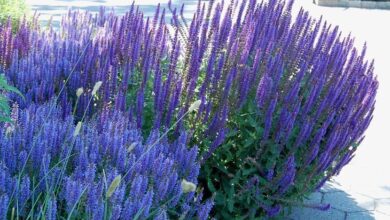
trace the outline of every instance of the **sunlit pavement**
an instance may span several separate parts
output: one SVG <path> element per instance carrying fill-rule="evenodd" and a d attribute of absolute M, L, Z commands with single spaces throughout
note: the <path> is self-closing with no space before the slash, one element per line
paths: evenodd
<path fill-rule="evenodd" d="M 390 153 L 389 142 L 385 137 L 389 137 L 390 113 L 390 92 L 390 10 L 377 10 L 350 8 L 338 8 L 320 7 L 313 4 L 311 0 L 296 1 L 296 5 L 295 12 L 301 6 L 310 12 L 312 16 L 319 18 L 321 15 L 330 23 L 339 25 L 344 34 L 347 35 L 351 32 L 355 39 L 355 43 L 360 49 L 366 41 L 368 49 L 367 56 L 370 59 L 375 59 L 375 73 L 377 74 L 380 85 L 377 98 L 375 117 L 366 133 L 366 138 L 356 153 L 356 155 L 352 162 L 343 169 L 340 175 L 334 178 L 338 189 L 344 190 L 355 203 L 364 210 L 368 210 L 371 217 L 367 217 L 366 213 L 362 216 L 355 210 L 351 211 L 341 199 L 339 194 L 329 194 L 329 196 L 325 197 L 323 202 L 329 202 L 336 210 L 349 211 L 345 219 L 390 219 Z M 310 219 L 305 217 L 300 219 Z M 339 219 L 337 218 L 327 218 L 330 219 Z"/>
<path fill-rule="evenodd" d="M 358 150 L 355 157 L 350 164 L 343 169 L 340 175 L 336 177 L 321 191 L 313 194 L 306 204 L 330 203 L 332 207 L 331 211 L 326 212 L 300 207 L 295 208 L 289 218 L 299 220 L 336 220 L 340 219 L 357 220 L 375 219 L 384 220 L 390 219 L 390 150 L 388 146 L 390 141 L 390 84 L 390 10 L 377 10 L 350 8 L 338 8 L 320 7 L 313 4 L 311 0 L 296 0 L 294 11 L 296 12 L 301 6 L 308 10 L 312 16 L 318 18 L 322 15 L 330 23 L 339 25 L 345 36 L 351 32 L 355 39 L 355 44 L 359 49 L 366 41 L 368 48 L 367 55 L 369 59 L 375 59 L 376 74 L 380 83 L 374 120 L 366 133 L 366 138 Z M 46 20 L 53 16 L 53 20 L 58 23 L 61 15 L 67 12 L 69 8 L 93 11 L 98 11 L 100 6 L 113 7 L 117 13 L 124 13 L 128 8 L 130 0 L 92 0 L 88 1 L 68 0 L 26 0 L 33 10 L 38 10 L 42 20 Z M 135 0 L 136 4 L 140 5 L 146 16 L 152 16 L 157 0 Z M 192 11 L 196 8 L 196 0 L 183 0 L 189 4 L 185 13 L 190 19 Z M 159 1 L 164 3 L 167 1 Z"/>
<path fill-rule="evenodd" d="M 58 26 L 61 19 L 61 15 L 67 13 L 69 9 L 73 9 L 94 12 L 98 12 L 101 6 L 105 6 L 109 10 L 113 9 L 117 14 L 123 14 L 128 11 L 129 7 L 132 3 L 134 1 L 144 13 L 144 15 L 149 17 L 153 15 L 155 11 L 157 3 L 160 2 L 165 7 L 168 1 L 169 0 L 26 0 L 32 11 L 36 11 L 40 14 L 40 18 L 42 21 L 46 21 L 52 18 L 52 23 L 54 26 Z M 191 19 L 197 5 L 197 0 L 172 0 L 173 4 L 177 4 L 178 5 L 184 2 L 186 3 L 184 14 L 185 18 Z M 167 13 L 167 17 L 169 17 L 169 13 Z"/>

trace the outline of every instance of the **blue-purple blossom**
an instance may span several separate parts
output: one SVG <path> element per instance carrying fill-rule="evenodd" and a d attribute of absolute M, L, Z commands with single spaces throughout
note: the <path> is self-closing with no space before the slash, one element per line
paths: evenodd
<path fill-rule="evenodd" d="M 175 142 L 171 143 L 165 138 L 158 142 L 160 132 L 154 131 L 145 143 L 135 124 L 130 121 L 120 113 L 108 113 L 107 121 L 101 124 L 99 117 L 84 124 L 78 136 L 72 136 L 75 128 L 73 116 L 69 116 L 62 120 L 62 109 L 55 107 L 53 101 L 41 106 L 33 104 L 26 109 L 19 112 L 18 124 L 13 132 L 7 134 L 4 128 L 0 132 L 0 183 L 1 207 L 0 214 L 4 216 L 10 213 L 17 201 L 18 207 L 18 215 L 26 217 L 31 211 L 33 215 L 40 213 L 39 207 L 44 207 L 46 219 L 57 219 L 64 214 L 63 207 L 68 215 L 72 213 L 73 217 L 83 214 L 89 218 L 102 219 L 105 214 L 114 219 L 125 219 L 132 218 L 138 215 L 142 218 L 149 217 L 157 208 L 164 212 L 171 209 L 180 210 L 183 205 L 189 206 L 194 215 L 208 216 L 212 204 L 208 203 L 193 202 L 199 199 L 194 193 L 186 194 L 182 192 L 180 186 L 182 179 L 186 179 L 196 184 L 200 166 L 197 160 L 197 148 L 187 148 L 187 137 L 184 132 Z M 123 179 L 107 200 L 106 193 L 108 186 L 117 175 L 122 175 Z M 109 206 L 110 213 L 105 213 L 103 208 Z M 128 150 L 130 145 L 136 143 L 131 150 Z M 40 153 L 34 157 L 35 150 Z M 20 183 L 16 182 L 21 174 Z M 52 141 L 48 145 L 44 140 Z M 31 208 L 33 200 L 35 208 Z M 24 152 L 32 153 L 26 156 Z"/>
<path fill-rule="evenodd" d="M 291 14 L 293 1 L 234 1 L 211 2 L 207 6 L 199 1 L 195 15 L 190 23 L 183 18 L 183 6 L 179 12 L 170 2 L 169 9 L 172 15 L 171 26 L 166 22 L 166 10 L 159 5 L 153 18 L 146 18 L 134 4 L 124 16 L 117 16 L 102 9 L 98 15 L 71 11 L 64 17 L 59 30 L 43 30 L 23 22 L 13 36 L 10 22 L 0 25 L 0 67 L 12 84 L 25 94 L 26 99 L 11 97 L 23 109 L 14 132 L 0 134 L 0 196 L 6 201 L 28 204 L 27 195 L 36 195 L 47 190 L 57 193 L 54 197 L 65 203 L 56 205 L 69 210 L 82 198 L 87 204 L 84 208 L 90 217 L 98 219 L 105 215 L 104 198 L 107 183 L 122 173 L 124 181 L 110 199 L 112 216 L 119 217 L 136 215 L 140 207 L 156 211 L 156 219 L 168 219 L 166 207 L 156 209 L 158 203 L 173 198 L 167 204 L 174 206 L 180 204 L 180 178 L 196 183 L 199 170 L 197 148 L 187 149 L 187 140 L 194 137 L 200 147 L 202 159 L 214 166 L 211 155 L 228 139 L 236 141 L 241 137 L 227 135 L 228 131 L 237 129 L 231 119 L 250 105 L 255 107 L 245 114 L 255 115 L 257 126 L 261 130 L 250 147 L 255 149 L 243 157 L 255 155 L 256 175 L 266 180 L 259 187 L 263 195 L 289 196 L 297 180 L 306 182 L 300 190 L 309 193 L 313 184 L 318 188 L 350 161 L 372 119 L 378 82 L 374 74 L 374 63 L 365 59 L 366 47 L 360 53 L 354 46 L 352 36 L 343 37 L 338 29 L 321 20 L 314 20 L 302 8 L 294 19 Z M 172 144 L 166 137 L 141 158 L 142 152 L 159 138 L 159 130 L 165 130 L 184 114 L 195 100 L 201 100 L 201 106 L 194 117 L 179 123 Z M 270 205 L 259 207 L 270 216 L 279 212 L 282 204 L 270 199 Z M 75 138 L 72 134 L 76 123 L 83 118 L 85 112 L 87 122 Z M 195 195 L 189 193 L 182 208 L 195 217 L 194 209 L 189 202 Z M 48 106 L 36 107 L 54 98 L 60 106 L 52 113 Z M 94 95 L 92 91 L 96 82 L 102 82 L 100 90 Z M 68 161 L 66 166 L 50 168 L 60 160 Z M 33 177 L 40 179 L 35 190 L 30 189 Z M 241 173 L 242 163 L 230 169 Z M 191 128 L 191 134 L 188 138 L 182 128 Z M 78 88 L 84 88 L 85 93 L 78 95 Z M 150 177 L 155 181 L 147 190 Z M 17 196 L 10 196 L 7 192 L 17 192 Z M 22 168 L 27 175 L 18 175 Z M 141 135 L 150 136 L 145 142 Z M 65 190 L 57 192 L 61 185 Z M 248 158 L 237 158 L 242 161 Z"/>
<path fill-rule="evenodd" d="M 193 123 L 206 129 L 195 130 L 197 139 L 203 152 L 202 157 L 206 159 L 206 170 L 213 170 L 208 178 L 215 176 L 227 176 L 224 180 L 215 180 L 217 186 L 230 181 L 228 173 L 213 168 L 223 167 L 234 175 L 240 175 L 245 166 L 237 163 L 255 155 L 253 166 L 257 173 L 248 173 L 247 179 L 256 174 L 269 182 L 260 184 L 261 194 L 272 204 L 286 205 L 278 201 L 274 201 L 266 196 L 276 195 L 288 198 L 293 195 L 295 190 L 309 193 L 320 187 L 332 176 L 338 173 L 352 159 L 356 146 L 360 144 L 364 133 L 372 119 L 378 82 L 374 73 L 374 63 L 365 57 L 366 47 L 360 52 L 354 46 L 352 36 L 343 36 L 337 26 L 332 26 L 321 19 L 314 19 L 302 8 L 294 18 L 291 14 L 293 1 L 282 1 L 272 0 L 267 2 L 249 1 L 213 2 L 212 6 L 208 8 L 199 4 L 183 45 L 183 62 L 184 68 L 183 95 L 184 103 L 188 104 L 196 100 L 202 100 L 202 105 Z M 223 131 L 236 130 L 245 120 L 250 121 L 249 125 L 257 128 L 261 132 L 244 136 L 239 130 L 234 137 L 227 135 L 222 142 L 217 141 Z M 226 204 L 216 204 L 216 211 L 226 211 Z M 248 151 L 244 147 L 245 139 L 253 139 Z M 265 212 L 272 214 L 271 207 L 263 208 Z M 215 190 L 227 196 L 230 192 L 221 192 L 222 188 Z M 199 93 L 193 93 L 192 88 L 199 88 Z M 228 154 L 232 162 L 224 162 Z M 248 208 L 242 205 L 243 214 Z M 208 157 L 214 153 L 218 158 Z M 217 147 L 209 143 L 219 143 Z M 209 10 L 213 12 L 208 19 Z M 224 149 L 218 152 L 218 146 Z M 221 117 L 225 111 L 227 116 Z M 247 182 L 243 179 L 243 185 Z"/>

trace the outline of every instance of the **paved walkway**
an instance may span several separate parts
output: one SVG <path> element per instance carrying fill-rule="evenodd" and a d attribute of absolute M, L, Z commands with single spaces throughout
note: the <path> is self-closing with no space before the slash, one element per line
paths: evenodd
<path fill-rule="evenodd" d="M 58 26 L 60 22 L 62 15 L 68 12 L 69 9 L 75 9 L 88 11 L 93 12 L 98 12 L 101 6 L 105 6 L 106 7 L 114 10 L 118 14 L 123 14 L 128 11 L 129 7 L 133 1 L 139 6 L 146 16 L 153 16 L 158 2 L 162 3 L 163 7 L 167 5 L 168 0 L 26 0 L 27 4 L 30 5 L 32 10 L 39 12 L 41 21 L 46 21 L 53 17 L 52 22 L 54 26 Z M 191 19 L 194 11 L 197 5 L 198 0 L 172 0 L 173 4 L 181 5 L 184 1 L 186 5 L 184 15 L 186 18 Z M 167 18 L 169 18 L 169 13 L 167 13 Z"/>
<path fill-rule="evenodd" d="M 301 6 L 307 10 L 315 17 L 323 16 L 330 23 L 339 25 L 345 36 L 351 32 L 355 39 L 355 45 L 361 48 L 365 41 L 368 44 L 367 56 L 371 59 L 375 59 L 375 69 L 380 85 L 378 92 L 375 115 L 374 119 L 366 133 L 366 137 L 362 144 L 357 150 L 355 158 L 342 170 L 340 175 L 334 178 L 334 183 L 324 189 L 321 196 L 317 194 L 313 195 L 314 199 L 322 198 L 322 202 L 331 204 L 333 208 L 327 213 L 304 209 L 296 210 L 292 216 L 299 220 L 321 219 L 330 220 L 346 219 L 351 220 L 363 220 L 367 219 L 390 220 L 390 150 L 387 139 L 390 122 L 390 106 L 388 101 L 390 93 L 390 26 L 388 22 L 390 21 L 390 10 L 375 10 L 352 8 L 336 8 L 322 7 L 312 4 L 312 0 L 296 0 L 295 12 Z"/>
<path fill-rule="evenodd" d="M 356 38 L 355 43 L 360 48 L 366 40 L 368 44 L 367 54 L 369 58 L 375 58 L 376 64 L 376 70 L 380 83 L 374 120 L 366 133 L 366 139 L 358 150 L 356 156 L 348 166 L 344 168 L 340 175 L 336 177 L 319 192 L 312 194 L 306 203 L 311 204 L 323 203 L 332 205 L 331 211 L 326 212 L 300 207 L 295 207 L 288 219 L 301 220 L 369 220 L 373 219 L 384 220 L 390 220 L 390 151 L 386 144 L 390 141 L 386 137 L 389 130 L 390 120 L 389 114 L 390 110 L 389 100 L 390 90 L 390 11 L 378 10 L 335 8 L 320 7 L 312 4 L 312 0 L 296 0 L 295 12 L 302 6 L 315 17 L 323 15 L 325 19 L 334 24 L 338 24 L 345 35 L 351 32 Z M 50 16 L 54 16 L 54 24 L 58 23 L 62 14 L 66 13 L 69 8 L 93 11 L 97 11 L 102 5 L 114 8 L 117 13 L 124 13 L 128 8 L 130 0 L 27 0 L 33 10 L 37 10 L 42 14 L 41 19 L 46 21 Z M 153 15 L 156 2 L 167 2 L 167 0 L 135 0 L 136 4 L 138 4 L 147 16 Z M 190 19 L 193 10 L 195 9 L 197 0 L 176 0 L 175 3 L 186 2 L 186 14 Z"/>
<path fill-rule="evenodd" d="M 324 204 L 322 205 L 331 204 L 331 209 L 328 211 L 323 211 L 302 207 L 294 207 L 291 214 L 289 214 L 287 218 L 282 218 L 288 220 L 375 220 L 373 219 L 382 220 L 390 220 L 390 198 L 382 197 L 381 196 L 377 198 L 361 194 L 361 193 L 350 190 L 346 190 L 336 182 L 332 180 L 318 192 L 312 194 L 304 204 Z"/>

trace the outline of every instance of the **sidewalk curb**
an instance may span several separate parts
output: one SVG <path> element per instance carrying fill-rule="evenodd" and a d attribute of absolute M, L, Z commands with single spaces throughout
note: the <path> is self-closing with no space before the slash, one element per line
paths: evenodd
<path fill-rule="evenodd" d="M 358 8 L 377 9 L 390 9 L 390 2 L 382 2 L 370 1 L 350 0 L 314 0 L 314 3 L 320 6 L 337 7 L 353 7 Z"/>

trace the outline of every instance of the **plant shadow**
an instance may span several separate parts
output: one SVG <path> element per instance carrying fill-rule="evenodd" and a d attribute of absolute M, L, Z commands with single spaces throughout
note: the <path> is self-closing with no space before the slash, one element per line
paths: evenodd
<path fill-rule="evenodd" d="M 358 196 L 359 200 L 352 195 L 344 191 L 333 184 L 326 184 L 321 190 L 310 195 L 303 203 L 303 204 L 292 207 L 290 209 L 286 208 L 282 214 L 282 215 L 275 218 L 270 218 L 270 220 L 320 220 L 342 220 L 346 219 L 351 220 L 356 219 L 375 220 L 373 213 L 371 212 L 372 208 L 370 208 L 374 203 L 374 199 L 368 198 L 369 197 L 361 199 L 361 195 Z M 325 206 L 330 203 L 330 209 L 326 211 L 320 210 L 312 207 L 319 206 Z"/>

